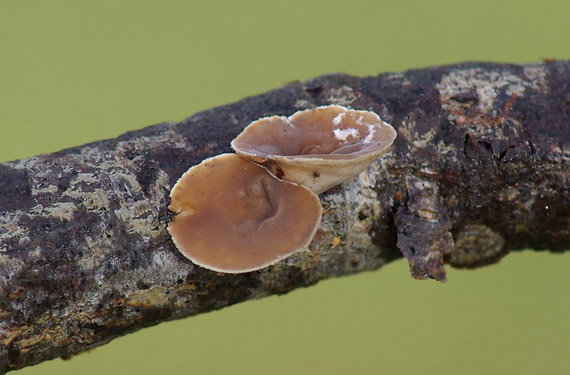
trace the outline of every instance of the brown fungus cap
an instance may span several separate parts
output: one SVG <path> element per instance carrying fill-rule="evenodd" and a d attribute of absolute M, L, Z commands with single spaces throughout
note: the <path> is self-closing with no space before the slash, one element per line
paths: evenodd
<path fill-rule="evenodd" d="M 297 112 L 290 117 L 274 116 L 259 119 L 248 126 L 231 143 L 232 147 L 240 156 L 264 165 L 278 178 L 304 185 L 319 194 L 347 180 L 363 171 L 369 164 L 388 149 L 396 137 L 396 132 L 393 127 L 385 122 L 374 112 L 348 109 L 342 106 L 332 105 Z"/>
<path fill-rule="evenodd" d="M 322 210 L 318 197 L 305 187 L 276 179 L 264 168 L 254 164 L 234 154 L 222 154 L 206 160 L 184 173 L 172 189 L 170 210 L 178 214 L 169 224 L 168 229 L 177 248 L 186 257 L 196 264 L 212 270 L 229 273 L 239 273 L 261 269 L 308 247 L 320 223 Z"/>

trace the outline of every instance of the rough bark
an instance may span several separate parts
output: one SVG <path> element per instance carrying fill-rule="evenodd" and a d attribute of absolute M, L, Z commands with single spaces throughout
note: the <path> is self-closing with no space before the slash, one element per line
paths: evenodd
<path fill-rule="evenodd" d="M 0 373 L 60 356 L 67 356 L 105 343 L 116 337 L 150 325 L 313 284 L 321 279 L 377 268 L 404 253 L 414 277 L 445 280 L 443 261 L 458 267 L 475 267 L 495 262 L 511 250 L 526 248 L 561 252 L 570 248 L 570 62 L 518 65 L 471 63 L 361 78 L 344 75 L 327 75 L 197 114 L 182 122 L 159 124 L 112 139 L 0 165 Z M 396 128 L 398 135 L 392 150 L 372 164 L 366 172 L 320 196 L 326 213 L 309 252 L 301 253 L 261 271 L 235 275 L 217 273 L 195 266 L 177 252 L 165 228 L 172 215 L 167 211 L 170 187 L 186 169 L 213 155 L 230 151 L 229 143 L 251 120 L 274 114 L 289 115 L 297 110 L 331 103 L 376 111 Z"/>

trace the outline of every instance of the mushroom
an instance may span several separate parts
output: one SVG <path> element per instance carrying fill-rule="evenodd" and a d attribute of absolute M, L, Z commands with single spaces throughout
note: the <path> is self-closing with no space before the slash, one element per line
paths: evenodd
<path fill-rule="evenodd" d="M 303 186 L 277 179 L 264 168 L 233 154 L 222 154 L 205 160 L 184 173 L 172 188 L 170 210 L 178 215 L 169 223 L 168 229 L 177 248 L 186 257 L 199 266 L 220 272 L 239 273 L 261 269 L 308 247 L 320 223 L 322 210 L 318 196 Z"/>
<path fill-rule="evenodd" d="M 392 126 L 385 122 L 374 112 L 349 109 L 335 104 L 296 112 L 291 117 L 277 116 L 265 117 L 251 123 L 232 141 L 231 145 L 238 155 L 265 166 L 278 178 L 301 184 L 319 194 L 338 184 L 343 182 L 363 171 L 371 162 L 385 152 L 393 142 L 397 135 Z"/>

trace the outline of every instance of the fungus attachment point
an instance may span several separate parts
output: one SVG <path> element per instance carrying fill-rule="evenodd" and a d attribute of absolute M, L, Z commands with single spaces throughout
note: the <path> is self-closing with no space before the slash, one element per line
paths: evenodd
<path fill-rule="evenodd" d="M 173 188 L 170 195 L 172 200 L 169 209 L 178 215 L 169 224 L 168 229 L 177 248 L 186 257 L 196 264 L 212 270 L 229 273 L 241 273 L 263 268 L 308 247 L 320 223 L 322 210 L 318 197 L 305 187 L 276 179 L 263 168 L 233 154 L 222 154 L 206 160 L 184 173 Z"/>
<path fill-rule="evenodd" d="M 385 122 L 374 112 L 348 109 L 342 106 L 332 105 L 297 112 L 290 117 L 274 116 L 260 119 L 247 126 L 241 134 L 232 141 L 231 145 L 238 155 L 264 165 L 278 178 L 304 185 L 319 194 L 338 184 L 343 182 L 363 171 L 371 162 L 385 152 L 393 142 L 397 135 L 393 127 Z"/>

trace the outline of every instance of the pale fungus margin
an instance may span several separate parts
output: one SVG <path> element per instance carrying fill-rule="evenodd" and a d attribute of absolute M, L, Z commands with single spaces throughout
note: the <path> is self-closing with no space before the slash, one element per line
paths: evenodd
<path fill-rule="evenodd" d="M 278 178 L 302 184 L 319 194 L 357 175 L 391 146 L 397 134 L 393 127 L 383 121 L 375 112 L 349 109 L 335 104 L 296 112 L 289 117 L 279 116 L 265 117 L 251 123 L 231 143 L 232 148 L 242 157 L 265 166 Z"/>
<path fill-rule="evenodd" d="M 177 215 L 167 226 L 177 249 L 195 264 L 214 271 L 229 273 L 243 273 L 265 268 L 297 252 L 307 249 L 320 225 L 323 210 L 317 195 L 359 174 L 391 146 L 397 134 L 393 127 L 384 121 L 374 112 L 350 109 L 335 104 L 296 112 L 289 117 L 279 116 L 265 117 L 251 123 L 230 144 L 237 154 L 222 154 L 205 160 L 185 172 L 172 188 L 170 210 Z"/>

